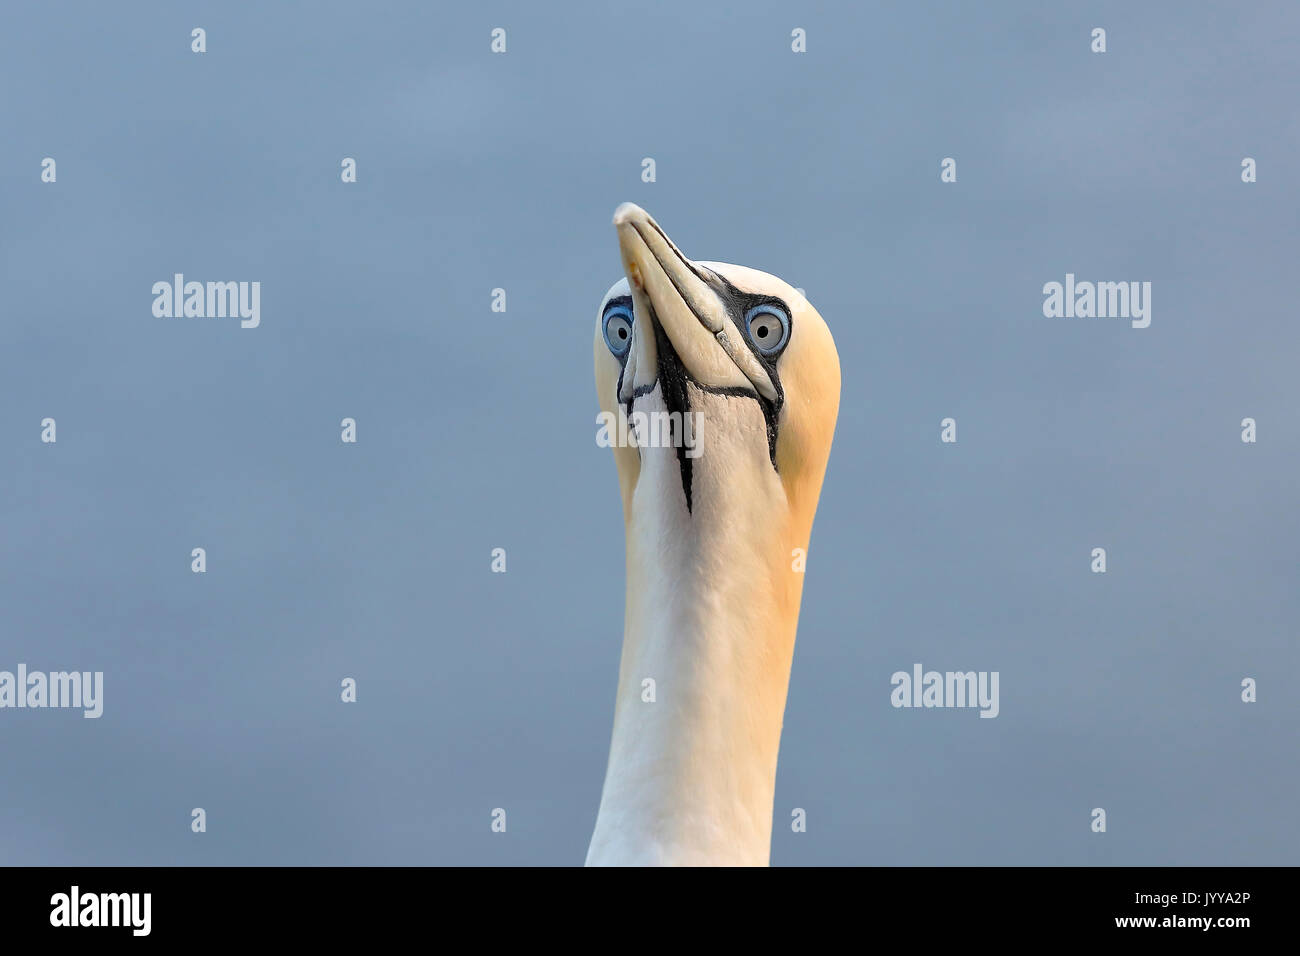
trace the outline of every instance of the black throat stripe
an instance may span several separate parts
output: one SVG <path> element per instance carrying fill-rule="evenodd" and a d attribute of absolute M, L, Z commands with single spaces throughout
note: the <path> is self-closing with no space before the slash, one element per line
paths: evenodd
<path fill-rule="evenodd" d="M 707 393 L 756 401 L 764 415 L 770 463 L 776 470 L 776 451 L 778 406 L 750 389 L 732 386 L 712 386 L 700 382 L 690 375 L 660 323 L 652 316 L 656 339 L 657 357 L 656 379 L 652 383 L 635 388 L 625 404 L 625 413 L 630 419 L 635 398 L 651 393 L 657 383 L 661 388 L 665 406 L 670 416 L 675 412 L 679 414 L 678 420 L 684 423 L 690 411 L 689 388 L 693 386 Z M 680 477 L 688 513 L 693 511 L 693 459 L 688 456 L 684 441 L 678 436 L 676 451 Z M 623 386 L 621 372 L 617 388 Z"/>

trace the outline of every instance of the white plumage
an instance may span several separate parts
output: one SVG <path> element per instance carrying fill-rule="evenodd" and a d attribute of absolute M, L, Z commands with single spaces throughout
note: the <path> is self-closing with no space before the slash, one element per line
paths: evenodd
<path fill-rule="evenodd" d="M 745 267 L 688 261 L 643 209 L 626 203 L 614 214 L 626 278 L 609 289 L 596 322 L 595 367 L 598 397 L 604 412 L 688 412 L 695 415 L 697 456 L 688 460 L 674 447 L 615 447 L 624 510 L 627 565 L 625 631 L 608 768 L 587 863 L 591 865 L 679 864 L 766 865 L 769 857 L 776 764 L 803 580 L 795 549 L 806 551 L 838 409 L 840 371 L 833 341 L 822 319 L 801 294 L 780 279 Z M 631 342 L 606 336 L 606 318 L 631 296 Z M 654 702 L 643 700 L 644 680 L 654 680 Z M 788 338 L 774 348 L 783 327 Z"/>

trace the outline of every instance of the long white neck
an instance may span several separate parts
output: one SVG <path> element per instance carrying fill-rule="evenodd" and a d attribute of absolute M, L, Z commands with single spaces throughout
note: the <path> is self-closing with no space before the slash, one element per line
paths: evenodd
<path fill-rule="evenodd" d="M 673 449 L 645 449 L 627 523 L 627 596 L 624 639 L 609 763 L 587 864 L 768 864 L 777 758 L 790 671 L 803 575 L 792 570 L 792 548 L 807 548 L 807 530 L 792 527 L 781 482 L 773 470 L 753 467 L 755 443 L 766 441 L 751 417 L 723 407 L 707 421 L 726 426 L 703 436 L 704 454 L 693 463 L 693 512 L 687 513 L 676 456 Z"/>

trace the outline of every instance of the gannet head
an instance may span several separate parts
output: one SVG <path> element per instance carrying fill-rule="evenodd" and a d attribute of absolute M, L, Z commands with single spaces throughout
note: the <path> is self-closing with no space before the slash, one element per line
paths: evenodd
<path fill-rule="evenodd" d="M 604 413 L 636 420 L 636 412 L 692 415 L 677 433 L 676 447 L 645 447 L 645 440 L 614 448 L 626 522 L 640 506 L 672 509 L 684 521 L 697 521 L 702 513 L 716 512 L 720 497 L 750 495 L 763 499 L 756 514 L 779 511 L 791 539 L 807 540 L 832 442 L 840 391 L 840 368 L 834 342 L 824 320 L 801 293 L 777 277 L 744 266 L 688 260 L 649 214 L 632 203 L 623 203 L 613 214 L 625 275 L 604 296 L 597 316 L 594 343 L 595 377 L 600 405 Z M 666 468 L 673 458 L 680 481 L 655 481 L 653 492 L 637 489 L 650 458 Z"/>

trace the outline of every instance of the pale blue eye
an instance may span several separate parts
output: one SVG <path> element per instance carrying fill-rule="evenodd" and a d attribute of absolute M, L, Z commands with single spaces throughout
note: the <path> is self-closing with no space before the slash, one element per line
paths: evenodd
<path fill-rule="evenodd" d="M 611 306 L 606 312 L 603 319 L 604 337 L 607 344 L 613 354 L 620 357 L 626 355 L 630 346 L 632 335 L 632 310 L 627 306 L 619 304 Z"/>
<path fill-rule="evenodd" d="M 789 317 L 782 308 L 770 303 L 757 306 L 749 310 L 745 316 L 746 332 L 750 340 L 759 351 L 766 355 L 773 355 L 784 347 L 788 339 L 790 326 Z"/>

